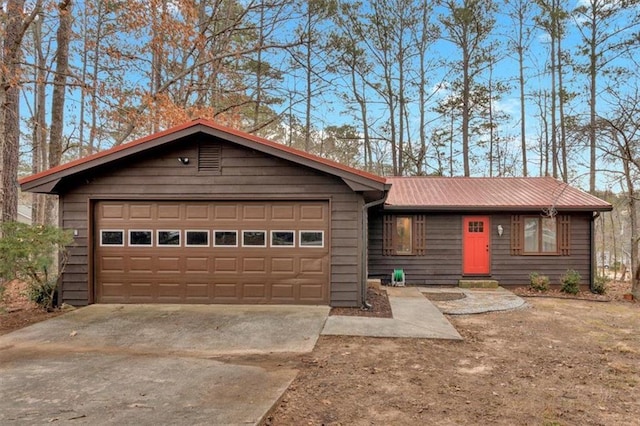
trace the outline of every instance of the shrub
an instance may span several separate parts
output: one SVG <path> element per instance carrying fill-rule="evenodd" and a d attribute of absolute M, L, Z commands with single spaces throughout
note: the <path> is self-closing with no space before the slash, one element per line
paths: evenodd
<path fill-rule="evenodd" d="M 72 242 L 73 238 L 69 232 L 53 226 L 43 225 L 31 225 L 15 222 L 5 222 L 0 225 L 0 276 L 8 280 L 20 279 L 29 285 L 28 294 L 31 299 L 46 310 L 52 309 L 57 288 L 58 279 L 63 270 L 66 263 L 67 255 L 66 246 Z"/>
<path fill-rule="evenodd" d="M 546 292 L 549 288 L 549 280 L 548 276 L 542 275 L 536 272 L 534 272 L 529 275 L 530 281 L 530 287 L 534 290 L 541 292 Z"/>
<path fill-rule="evenodd" d="M 592 292 L 598 294 L 604 294 L 606 293 L 608 284 L 610 280 L 607 277 L 599 275 L 595 277 L 592 289 Z"/>
<path fill-rule="evenodd" d="M 573 269 L 569 269 L 561 278 L 561 291 L 567 293 L 576 295 L 579 291 L 579 286 L 581 281 L 581 277 L 579 273 Z"/>

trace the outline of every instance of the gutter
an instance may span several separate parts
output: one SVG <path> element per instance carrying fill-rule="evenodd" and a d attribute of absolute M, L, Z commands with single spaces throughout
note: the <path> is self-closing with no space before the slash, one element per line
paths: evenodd
<path fill-rule="evenodd" d="M 590 291 L 594 294 L 594 287 L 595 279 L 597 275 L 597 253 L 595 249 L 595 221 L 601 214 L 601 212 L 597 211 L 593 213 L 592 218 L 590 225 L 590 238 L 591 260 L 591 274 L 589 286 Z"/>
<path fill-rule="evenodd" d="M 362 261 L 361 272 L 361 285 L 360 292 L 361 290 L 362 309 L 368 310 L 372 307 L 366 300 L 367 291 L 368 269 L 368 246 L 369 242 L 368 235 L 368 212 L 369 208 L 382 204 L 386 201 L 389 193 L 390 185 L 385 185 L 384 196 L 380 199 L 372 201 L 363 205 L 361 221 L 363 232 L 363 242 L 361 256 Z"/>

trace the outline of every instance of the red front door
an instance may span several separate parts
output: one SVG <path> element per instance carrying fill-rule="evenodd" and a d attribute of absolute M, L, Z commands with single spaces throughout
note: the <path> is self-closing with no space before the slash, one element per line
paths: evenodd
<path fill-rule="evenodd" d="M 490 271 L 489 230 L 489 218 L 485 216 L 469 216 L 464 218 L 463 223 L 463 274 L 468 275 L 488 275 Z"/>

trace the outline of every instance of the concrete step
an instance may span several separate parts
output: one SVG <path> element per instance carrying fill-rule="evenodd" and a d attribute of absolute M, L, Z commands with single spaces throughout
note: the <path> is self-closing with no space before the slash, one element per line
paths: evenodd
<path fill-rule="evenodd" d="M 497 280 L 485 279 L 479 279 L 475 280 L 467 279 L 462 279 L 458 281 L 458 286 L 461 288 L 476 288 L 491 289 L 495 289 L 499 287 L 499 283 Z"/>

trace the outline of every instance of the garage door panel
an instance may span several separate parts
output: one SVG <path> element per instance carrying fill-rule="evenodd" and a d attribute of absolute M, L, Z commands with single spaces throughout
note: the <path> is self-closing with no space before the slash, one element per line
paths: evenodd
<path fill-rule="evenodd" d="M 186 257 L 186 273 L 191 274 L 208 273 L 209 269 L 209 257 Z"/>
<path fill-rule="evenodd" d="M 206 221 L 210 220 L 210 210 L 208 204 L 203 204 L 199 205 L 186 205 L 185 215 L 187 220 Z"/>
<path fill-rule="evenodd" d="M 324 284 L 320 282 L 315 283 L 300 284 L 300 300 L 317 300 L 323 298 Z"/>
<path fill-rule="evenodd" d="M 180 204 L 161 204 L 157 206 L 157 219 L 161 221 L 172 220 L 180 220 Z"/>
<path fill-rule="evenodd" d="M 275 222 L 291 222 L 295 221 L 295 210 L 296 210 L 294 205 L 273 205 L 271 209 L 271 220 Z"/>
<path fill-rule="evenodd" d="M 149 220 L 153 219 L 153 206 L 150 204 L 131 204 L 129 207 L 129 219 L 134 221 L 137 220 Z"/>
<path fill-rule="evenodd" d="M 259 299 L 265 299 L 267 292 L 267 287 L 265 283 L 254 282 L 256 283 L 242 283 L 242 299 L 250 298 Z"/>
<path fill-rule="evenodd" d="M 214 210 L 215 214 L 213 220 L 216 221 L 233 221 L 235 222 L 239 220 L 238 213 L 238 205 L 215 205 Z"/>
<path fill-rule="evenodd" d="M 315 222 L 322 222 L 326 220 L 326 210 L 325 205 L 319 204 L 317 205 L 304 205 L 300 206 L 300 220 L 304 222 L 312 221 Z"/>
<path fill-rule="evenodd" d="M 230 273 L 228 272 L 237 273 L 238 271 L 238 258 L 226 258 L 216 257 L 214 261 L 214 273 Z"/>
<path fill-rule="evenodd" d="M 326 268 L 328 265 L 328 260 L 321 258 L 300 258 L 300 273 L 325 274 L 326 272 Z"/>
<path fill-rule="evenodd" d="M 106 272 L 119 273 L 125 273 L 125 264 L 124 257 L 120 256 L 102 256 L 100 262 L 102 270 Z"/>
<path fill-rule="evenodd" d="M 230 282 L 225 282 L 215 283 L 213 287 L 214 287 L 214 298 L 222 300 L 227 299 L 236 300 L 238 297 L 238 287 L 237 283 L 233 281 L 228 281 Z"/>
<path fill-rule="evenodd" d="M 264 205 L 244 205 L 243 210 L 242 219 L 245 221 L 267 221 L 267 207 Z"/>
<path fill-rule="evenodd" d="M 277 257 L 275 258 L 271 258 L 271 271 L 273 274 L 290 273 L 288 274 L 295 272 L 295 259 L 290 257 Z"/>
<path fill-rule="evenodd" d="M 159 283 L 157 291 L 157 297 L 158 301 L 165 303 L 178 303 L 184 300 L 184 294 L 185 287 L 182 283 L 178 282 L 171 282 L 167 283 Z"/>
<path fill-rule="evenodd" d="M 199 283 L 191 282 L 186 282 L 186 298 L 188 302 L 195 303 L 207 303 L 210 298 L 210 285 L 206 282 Z"/>
<path fill-rule="evenodd" d="M 104 303 L 300 303 L 321 304 L 328 303 L 330 268 L 330 211 L 328 202 L 306 201 L 240 201 L 204 201 L 182 202 L 167 201 L 117 202 L 96 202 L 94 241 L 99 242 L 100 230 L 118 229 L 124 233 L 125 239 L 123 246 L 94 246 L 96 263 L 95 271 L 97 301 Z M 295 233 L 294 247 L 285 246 L 271 247 L 271 231 L 286 231 Z M 236 231 L 238 247 L 214 246 L 214 231 Z M 302 231 L 323 233 L 324 247 L 301 247 L 299 239 Z M 186 247 L 184 238 L 188 230 L 207 231 L 209 238 L 206 245 Z M 131 230 L 147 230 L 153 232 L 152 245 L 131 246 L 129 240 Z M 158 231 L 180 231 L 180 246 L 158 246 Z M 266 245 L 243 245 L 243 231 L 265 232 Z"/>
<path fill-rule="evenodd" d="M 247 273 L 261 273 L 263 274 L 267 272 L 266 267 L 266 263 L 264 258 L 248 257 L 249 258 L 244 258 L 242 263 L 243 265 L 242 272 Z"/>
<path fill-rule="evenodd" d="M 158 273 L 177 273 L 175 274 L 181 273 L 180 261 L 180 257 L 175 257 L 159 256 L 157 263 L 158 267 L 157 268 Z"/>
<path fill-rule="evenodd" d="M 130 294 L 130 299 L 139 301 L 143 299 L 151 301 L 155 293 L 153 287 L 153 283 L 150 281 L 145 282 L 137 281 L 133 281 L 127 286 Z"/>
<path fill-rule="evenodd" d="M 102 205 L 101 214 L 102 218 L 110 220 L 124 220 L 125 216 L 125 206 L 120 203 L 111 203 Z"/>
<path fill-rule="evenodd" d="M 271 286 L 272 295 L 271 293 L 272 300 L 281 301 L 279 302 L 291 301 L 295 300 L 295 291 L 296 287 L 293 284 L 279 283 Z"/>
<path fill-rule="evenodd" d="M 153 273 L 153 258 L 149 256 L 142 257 L 140 256 L 133 256 L 129 258 L 129 272 L 136 273 Z"/>

